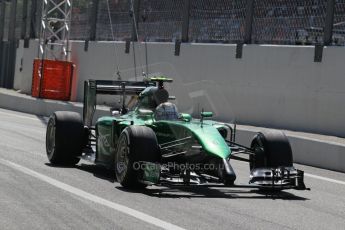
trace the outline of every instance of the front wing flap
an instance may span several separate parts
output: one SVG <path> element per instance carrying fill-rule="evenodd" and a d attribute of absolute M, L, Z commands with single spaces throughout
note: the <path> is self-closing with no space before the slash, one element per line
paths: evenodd
<path fill-rule="evenodd" d="M 307 189 L 304 183 L 304 171 L 296 169 L 293 167 L 280 167 L 276 168 L 257 168 L 252 170 L 250 174 L 250 179 L 249 183 L 257 185 L 263 188 L 282 189 L 290 189 L 305 190 Z"/>

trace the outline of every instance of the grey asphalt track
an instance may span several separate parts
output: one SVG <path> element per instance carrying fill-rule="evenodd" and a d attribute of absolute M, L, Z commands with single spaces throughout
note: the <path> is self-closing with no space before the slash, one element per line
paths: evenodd
<path fill-rule="evenodd" d="M 80 162 L 77 167 L 65 168 L 49 166 L 45 151 L 45 130 L 47 118 L 0 109 L 0 229 L 157 229 L 158 227 L 148 221 L 144 221 L 120 211 L 102 204 L 72 193 L 66 189 L 62 189 L 39 178 L 33 174 L 45 175 L 50 180 L 57 181 L 103 200 L 124 206 L 185 229 L 345 229 L 345 174 L 301 165 L 295 165 L 308 174 L 323 177 L 319 178 L 306 176 L 305 181 L 312 191 L 304 191 L 288 190 L 277 196 L 267 196 L 254 189 L 244 188 L 226 188 L 186 187 L 180 188 L 152 186 L 145 190 L 138 192 L 126 191 L 116 182 L 112 172 L 84 161 Z M 248 164 L 234 161 L 233 166 L 238 175 L 237 184 L 246 184 L 248 180 Z M 35 173 L 24 173 L 20 167 Z"/>

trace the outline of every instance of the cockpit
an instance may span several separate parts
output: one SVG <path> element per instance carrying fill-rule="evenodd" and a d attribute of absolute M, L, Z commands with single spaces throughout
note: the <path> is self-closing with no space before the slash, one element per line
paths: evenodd
<path fill-rule="evenodd" d="M 177 120 L 179 119 L 179 115 L 178 110 L 176 105 L 168 101 L 169 99 L 169 94 L 167 90 L 163 88 L 155 87 L 149 87 L 143 91 L 139 96 L 139 99 L 137 107 L 139 109 L 144 109 L 153 111 L 155 120 Z"/>

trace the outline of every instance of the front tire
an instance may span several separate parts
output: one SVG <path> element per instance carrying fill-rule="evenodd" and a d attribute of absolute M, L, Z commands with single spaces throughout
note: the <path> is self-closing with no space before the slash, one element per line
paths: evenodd
<path fill-rule="evenodd" d="M 69 166 L 77 164 L 79 162 L 82 152 L 84 136 L 84 129 L 83 122 L 81 117 L 78 113 L 66 111 L 57 111 L 50 117 L 47 125 L 46 138 L 46 148 L 47 156 L 51 164 L 54 165 Z"/>
<path fill-rule="evenodd" d="M 267 131 L 258 133 L 254 138 L 251 144 L 251 148 L 253 149 L 255 154 L 250 156 L 250 171 L 256 168 L 273 167 L 271 168 L 284 167 L 293 167 L 293 157 L 291 147 L 289 141 L 283 132 L 275 130 L 270 130 L 272 131 Z"/>
<path fill-rule="evenodd" d="M 154 132 L 151 128 L 143 126 L 129 126 L 123 130 L 119 138 L 115 158 L 115 172 L 117 180 L 123 187 L 137 189 L 146 187 L 146 185 L 142 183 L 138 180 L 139 172 L 139 168 L 134 166 L 139 166 L 141 161 L 148 162 L 156 163 L 160 161 L 160 152 L 158 142 L 156 136 Z"/>

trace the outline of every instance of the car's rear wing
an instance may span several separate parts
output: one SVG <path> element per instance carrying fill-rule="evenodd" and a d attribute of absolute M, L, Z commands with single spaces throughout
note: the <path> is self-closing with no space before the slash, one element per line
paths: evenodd
<path fill-rule="evenodd" d="M 110 95 L 123 95 L 121 96 L 130 95 L 137 95 L 141 93 L 144 89 L 150 86 L 156 86 L 156 82 L 144 81 L 141 82 L 125 81 L 97 80 L 88 80 L 84 82 L 84 98 L 83 115 L 84 125 L 88 126 L 88 127 L 92 126 L 92 122 L 95 110 L 96 110 L 96 102 L 97 94 Z"/>

